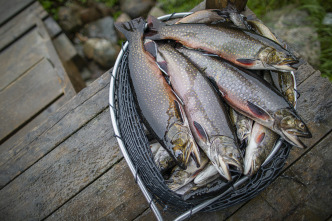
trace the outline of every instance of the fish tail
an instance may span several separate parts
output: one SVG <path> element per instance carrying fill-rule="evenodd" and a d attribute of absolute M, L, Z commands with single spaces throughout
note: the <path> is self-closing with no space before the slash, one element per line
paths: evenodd
<path fill-rule="evenodd" d="M 149 30 L 145 35 L 147 39 L 158 40 L 162 39 L 164 38 L 160 35 L 159 31 L 161 27 L 165 26 L 165 24 L 160 21 L 156 18 L 152 16 L 148 16 L 148 20 L 147 18 Z"/>
<path fill-rule="evenodd" d="M 142 36 L 143 36 L 145 25 L 146 24 L 143 18 L 139 17 L 128 22 L 122 22 L 124 23 L 118 22 L 115 23 L 115 27 L 122 33 L 124 34 L 128 41 L 131 37 L 134 33 L 138 33 Z"/>

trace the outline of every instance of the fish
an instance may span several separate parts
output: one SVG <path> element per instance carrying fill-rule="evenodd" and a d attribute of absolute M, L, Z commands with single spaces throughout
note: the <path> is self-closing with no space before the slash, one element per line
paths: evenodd
<path fill-rule="evenodd" d="M 197 68 L 169 44 L 159 43 L 157 47 L 159 52 L 167 64 L 167 71 L 173 89 L 184 105 L 184 109 L 188 119 L 190 127 L 197 143 L 216 167 L 220 174 L 228 180 L 231 180 L 229 169 L 230 164 L 242 171 L 242 157 L 238 149 L 234 133 L 231 127 L 230 120 L 226 112 L 225 106 L 221 101 L 216 91 L 213 87 Z"/>
<path fill-rule="evenodd" d="M 247 69 L 257 69 L 272 70 L 291 71 L 297 69 L 292 65 L 300 62 L 290 52 L 277 43 L 267 38 L 250 31 L 222 23 L 214 24 L 179 24 L 166 26 L 166 25 L 152 16 L 148 16 L 148 24 L 149 30 L 145 35 L 145 37 L 152 40 L 171 39 L 180 43 L 187 47 L 204 50 L 210 53 L 215 54 L 237 65 Z"/>
<path fill-rule="evenodd" d="M 154 157 L 154 161 L 159 170 L 162 174 L 176 165 L 176 163 L 174 159 L 170 156 L 167 150 L 162 147 L 160 147 L 158 151 L 157 151 L 155 156 Z"/>
<path fill-rule="evenodd" d="M 215 167 L 210 161 L 203 170 L 198 174 L 194 180 L 194 182 L 198 188 L 199 187 L 204 186 L 218 178 L 221 177 L 218 171 Z"/>
<path fill-rule="evenodd" d="M 247 144 L 248 142 L 249 137 L 251 133 L 253 122 L 253 120 L 235 111 L 234 109 L 230 108 L 230 116 L 232 121 L 236 128 L 236 134 L 239 140 L 240 140 L 240 144 Z"/>
<path fill-rule="evenodd" d="M 296 104 L 296 100 L 295 98 L 297 94 L 296 95 L 295 84 L 295 80 L 292 74 L 288 72 L 271 71 L 272 82 L 283 95 L 295 108 Z M 248 24 L 252 26 L 255 31 L 260 34 L 280 44 L 281 46 L 281 43 L 268 27 L 266 26 L 262 23 L 258 21 L 254 20 L 250 20 L 249 19 Z M 282 46 L 286 48 L 286 45 Z"/>
<path fill-rule="evenodd" d="M 265 126 L 276 132 L 288 142 L 298 147 L 305 148 L 299 137 L 312 138 L 311 132 L 295 110 L 283 96 L 280 92 L 256 75 L 256 74 L 244 69 L 237 67 L 232 64 L 217 57 L 206 56 L 201 52 L 187 49 L 182 47 L 177 50 L 183 54 L 210 79 L 217 85 L 221 95 L 227 104 L 240 113 Z"/>
<path fill-rule="evenodd" d="M 244 161 L 244 175 L 251 176 L 257 172 L 267 157 L 274 147 L 276 142 L 279 137 L 276 133 L 269 129 L 256 122 L 255 121 L 253 127 L 248 146 L 246 147 L 246 151 Z"/>
<path fill-rule="evenodd" d="M 191 155 L 193 156 L 198 164 L 200 163 L 199 154 L 199 149 L 190 130 L 188 122 L 182 106 L 180 102 L 163 76 L 154 59 L 149 53 L 145 51 L 143 44 L 143 35 L 146 23 L 142 18 L 138 18 L 131 21 L 122 23 L 115 23 L 115 27 L 126 36 L 129 43 L 128 47 L 129 51 L 129 77 L 134 96 L 140 116 L 145 125 L 151 133 L 155 136 L 157 140 L 170 154 L 181 168 L 185 168 Z"/>
<path fill-rule="evenodd" d="M 224 22 L 228 16 L 228 13 L 226 13 L 223 11 L 216 9 L 205 9 L 207 10 L 203 10 L 197 11 L 187 16 L 186 16 L 175 23 L 175 24 L 188 23 L 209 23 L 213 22 L 220 21 Z"/>
<path fill-rule="evenodd" d="M 191 182 L 203 169 L 208 162 L 208 158 L 204 155 L 203 154 L 199 157 L 201 158 L 201 163 L 199 167 L 197 167 L 196 162 L 192 159 L 190 159 L 186 169 L 184 170 L 177 166 L 174 168 L 169 179 L 165 181 L 170 190 L 175 191 L 176 191 L 183 187 L 187 184 Z"/>

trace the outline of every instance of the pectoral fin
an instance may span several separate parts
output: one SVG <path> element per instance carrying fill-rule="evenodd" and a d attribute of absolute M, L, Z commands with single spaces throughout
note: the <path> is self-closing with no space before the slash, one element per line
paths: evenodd
<path fill-rule="evenodd" d="M 195 121 L 193 122 L 197 133 L 202 140 L 206 143 L 210 142 L 209 141 L 208 135 L 207 134 L 205 130 L 200 124 Z"/>
<path fill-rule="evenodd" d="M 251 59 L 239 58 L 240 59 L 236 59 L 236 61 L 243 65 L 245 65 L 250 66 L 254 64 L 256 60 L 255 59 Z"/>
<path fill-rule="evenodd" d="M 251 113 L 253 116 L 265 121 L 267 121 L 272 118 L 271 117 L 267 112 L 258 106 L 254 104 L 249 101 L 247 102 L 248 106 L 249 110 L 250 108 Z"/>

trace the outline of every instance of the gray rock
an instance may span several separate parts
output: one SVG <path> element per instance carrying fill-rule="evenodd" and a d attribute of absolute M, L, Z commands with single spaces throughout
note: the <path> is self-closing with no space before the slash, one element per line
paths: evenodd
<path fill-rule="evenodd" d="M 110 17 L 108 16 L 88 24 L 83 28 L 82 33 L 85 36 L 91 38 L 103 38 L 108 40 L 112 42 L 112 43 L 116 43 L 117 41 L 117 36 L 114 27 L 114 20 Z"/>
<path fill-rule="evenodd" d="M 330 11 L 328 14 L 327 12 L 323 20 L 323 24 L 326 25 L 332 25 L 332 14 Z"/>
<path fill-rule="evenodd" d="M 84 44 L 84 46 L 83 51 L 87 58 L 92 59 L 98 63 L 100 65 L 105 68 L 109 68 L 112 67 L 120 50 L 119 46 L 105 39 L 92 38 L 87 40 Z"/>
<path fill-rule="evenodd" d="M 293 6 L 289 6 L 269 13 L 262 19 L 265 24 L 272 29 L 272 30 L 277 36 L 283 40 L 292 48 L 299 53 L 302 58 L 308 61 L 311 65 L 315 66 L 319 66 L 320 48 L 320 44 L 316 30 L 308 18 L 307 12 L 296 9 Z"/>
<path fill-rule="evenodd" d="M 150 11 L 148 14 L 155 17 L 159 17 L 164 15 L 166 14 L 163 10 L 158 7 L 154 6 Z"/>
<path fill-rule="evenodd" d="M 136 18 L 140 16 L 145 16 L 154 5 L 154 1 L 152 0 L 123 0 L 125 1 L 121 1 L 121 11 L 125 12 L 126 13 L 132 18 Z"/>
<path fill-rule="evenodd" d="M 63 29 L 64 31 L 68 32 L 73 31 L 82 25 L 82 21 L 80 19 L 79 15 L 70 8 L 66 7 L 60 7 L 58 12 L 59 24 Z"/>

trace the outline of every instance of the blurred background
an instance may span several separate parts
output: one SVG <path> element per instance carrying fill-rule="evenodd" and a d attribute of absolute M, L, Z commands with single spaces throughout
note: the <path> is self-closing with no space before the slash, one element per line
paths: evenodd
<path fill-rule="evenodd" d="M 112 67 L 122 44 L 125 40 L 124 36 L 114 29 L 114 22 L 124 22 L 140 16 L 147 17 L 147 15 L 159 16 L 176 12 L 182 12 L 190 10 L 201 2 L 201 0 L 186 1 L 184 0 L 113 0 L 39 0 L 42 5 L 53 17 L 61 27 L 74 46 L 80 59 L 79 66 L 80 74 L 87 85 L 103 74 L 106 71 Z M 332 0 L 248 0 L 248 7 L 274 32 L 281 38 L 298 51 L 300 55 L 312 65 L 315 69 L 319 69 L 324 77 L 328 77 L 332 81 L 332 36 Z"/>

